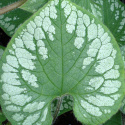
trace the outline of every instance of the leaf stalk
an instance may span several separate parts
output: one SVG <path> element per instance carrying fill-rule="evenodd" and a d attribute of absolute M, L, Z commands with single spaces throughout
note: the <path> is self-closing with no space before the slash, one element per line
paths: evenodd
<path fill-rule="evenodd" d="M 4 14 L 19 7 L 27 1 L 28 0 L 21 0 L 19 1 L 9 5 L 2 8 L 0 8 L 0 15 Z"/>
<path fill-rule="evenodd" d="M 62 103 L 63 97 L 59 97 L 58 100 L 56 110 L 54 114 L 53 121 L 52 125 L 54 124 L 58 116 L 59 111 Z"/>

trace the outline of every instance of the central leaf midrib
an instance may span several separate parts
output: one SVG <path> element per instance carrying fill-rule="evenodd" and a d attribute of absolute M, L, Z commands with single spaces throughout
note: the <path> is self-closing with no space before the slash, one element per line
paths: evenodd
<path fill-rule="evenodd" d="M 38 61 L 39 62 L 42 69 L 43 69 L 44 73 L 47 77 L 50 82 L 57 88 L 58 91 L 59 89 L 50 78 L 46 72 L 46 71 L 42 63 L 42 62 L 39 57 L 37 53 L 38 52 L 38 48 L 36 46 L 36 54 Z M 46 34 L 44 35 L 46 36 Z M 44 31 L 44 30 L 43 29 L 43 31 Z M 47 38 L 48 37 L 46 37 L 46 38 Z M 35 41 L 35 40 L 34 39 L 34 41 Z"/>
<path fill-rule="evenodd" d="M 63 68 L 63 45 L 62 41 L 63 43 L 62 38 L 62 19 L 61 6 L 61 0 L 59 0 L 59 4 L 60 16 L 60 22 L 61 26 L 60 27 L 61 39 L 60 38 L 61 42 L 61 49 L 62 53 L 61 51 L 62 55 L 62 77 L 61 90 L 61 94 L 63 91 L 63 81 L 64 83 L 63 78 L 63 71 L 64 73 Z"/>

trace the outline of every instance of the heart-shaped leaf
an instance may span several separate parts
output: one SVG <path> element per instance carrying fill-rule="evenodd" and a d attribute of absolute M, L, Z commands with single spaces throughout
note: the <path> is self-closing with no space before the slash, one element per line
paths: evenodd
<path fill-rule="evenodd" d="M 28 18 L 33 14 L 29 12 L 27 12 L 25 11 L 18 8 L 14 10 L 9 12 L 2 15 L 0 15 L 0 26 L 5 32 L 5 33 L 11 37 L 12 37 L 12 36 L 20 25 Z M 8 2 L 5 0 L 0 0 L 0 8 L 4 7 L 8 5 Z M 9 4 L 11 4 L 19 0 L 9 0 Z"/>
<path fill-rule="evenodd" d="M 66 0 L 52 0 L 37 12 L 21 26 L 11 40 L 2 58 L 2 62 L 0 63 L 1 81 L 0 87 L 1 89 L 0 93 L 1 97 L 0 99 L 3 111 L 9 120 L 14 125 L 49 125 L 52 123 L 51 108 L 51 104 L 53 100 L 59 97 L 63 97 L 65 95 L 71 95 L 74 100 L 74 108 L 73 106 L 74 113 L 78 120 L 86 124 L 96 125 L 104 122 L 117 112 L 119 108 L 124 95 L 124 72 L 122 59 L 119 48 L 114 38 L 108 29 L 97 19 L 85 10 Z"/>

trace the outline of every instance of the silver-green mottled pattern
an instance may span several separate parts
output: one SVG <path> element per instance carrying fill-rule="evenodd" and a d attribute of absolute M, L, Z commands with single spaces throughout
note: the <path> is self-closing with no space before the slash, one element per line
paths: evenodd
<path fill-rule="evenodd" d="M 122 54 L 122 56 L 124 64 L 124 70 L 125 68 L 125 45 L 123 45 L 120 47 Z"/>
<path fill-rule="evenodd" d="M 74 0 L 70 0 L 73 1 L 75 3 L 76 3 L 80 6 L 86 9 L 90 12 L 96 17 L 102 21 L 110 30 L 116 39 L 119 44 L 125 41 L 125 5 L 119 0 L 78 0 L 80 1 Z"/>
<path fill-rule="evenodd" d="M 124 71 L 125 69 L 125 45 L 122 45 L 120 48 L 122 53 L 122 57 L 124 64 Z M 125 97 L 124 97 L 120 110 L 121 110 L 124 115 L 125 113 Z M 125 77 L 125 72 L 124 75 Z"/>
<path fill-rule="evenodd" d="M 74 0 L 70 0 L 76 3 L 80 6 L 86 9 L 90 12 L 96 17 L 102 21 L 110 30 L 116 39 L 120 47 L 123 58 L 124 66 L 125 64 L 125 5 L 119 0 L 78 0 L 80 1 Z M 121 111 L 124 113 L 125 113 L 124 109 L 125 105 L 124 100 L 123 103 L 121 107 Z"/>
<path fill-rule="evenodd" d="M 13 35 L 16 31 L 19 26 L 27 19 L 32 15 L 32 13 L 25 11 L 21 9 L 17 8 L 18 9 L 15 9 L 9 12 L 2 15 L 0 15 L 0 28 L 2 28 L 7 35 L 11 37 L 13 36 Z M 8 2 L 4 0 L 0 0 L 0 8 L 4 7 L 8 5 L 18 1 L 19 0 L 9 0 Z"/>
<path fill-rule="evenodd" d="M 102 10 L 103 0 L 96 0 L 98 1 L 94 0 L 70 0 L 73 2 L 85 9 L 91 13 L 96 17 L 102 21 L 103 21 L 103 15 Z"/>
<path fill-rule="evenodd" d="M 108 29 L 97 19 L 85 10 L 67 0 L 51 0 L 42 8 L 37 12 L 21 26 L 11 40 L 2 58 L 2 62 L 0 62 L 0 69 L 1 80 L 0 89 L 1 87 L 0 96 L 0 100 L 3 111 L 6 116 L 13 125 L 51 125 L 52 121 L 51 110 L 51 104 L 54 99 L 60 96 L 69 95 L 73 96 L 74 103 L 73 110 L 77 119 L 83 123 L 93 125 L 97 125 L 103 123 L 119 110 L 124 94 L 124 72 L 122 59 L 119 48 L 114 38 Z"/>
<path fill-rule="evenodd" d="M 0 111 L 0 124 L 2 125 L 2 122 L 6 120 L 6 118 L 1 110 Z M 0 46 L 0 60 L 2 56 L 4 51 L 4 47 L 2 46 Z"/>

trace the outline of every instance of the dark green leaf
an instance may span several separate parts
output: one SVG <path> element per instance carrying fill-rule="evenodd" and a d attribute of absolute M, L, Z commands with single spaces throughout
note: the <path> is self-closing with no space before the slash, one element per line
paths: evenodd
<path fill-rule="evenodd" d="M 122 125 L 122 123 L 121 118 L 122 120 L 121 116 L 121 112 L 119 111 L 118 113 L 114 115 L 111 119 L 107 121 L 104 125 Z"/>
<path fill-rule="evenodd" d="M 2 125 L 2 121 L 3 123 L 6 119 L 6 118 L 0 109 L 0 125 Z"/>
<path fill-rule="evenodd" d="M 0 46 L 0 60 L 2 56 L 5 48 L 2 46 Z"/>

